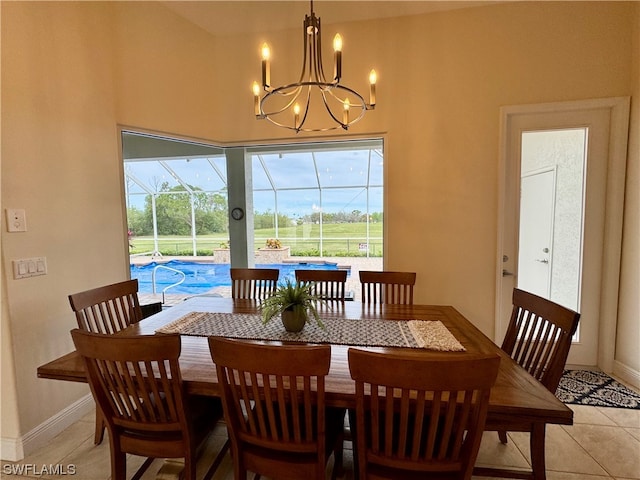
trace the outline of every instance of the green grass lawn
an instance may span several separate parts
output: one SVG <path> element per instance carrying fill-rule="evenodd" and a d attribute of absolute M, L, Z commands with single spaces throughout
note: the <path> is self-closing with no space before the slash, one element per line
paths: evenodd
<path fill-rule="evenodd" d="M 281 240 L 283 246 L 290 246 L 292 256 L 313 256 L 320 255 L 320 224 L 306 224 L 301 226 L 279 228 L 277 237 L 274 229 L 259 229 L 254 232 L 256 249 L 264 247 L 267 239 L 272 238 L 277 238 Z M 366 256 L 366 251 L 359 250 L 361 245 L 366 242 L 366 223 L 343 223 L 341 224 L 324 224 L 322 229 L 323 239 L 322 248 L 324 256 Z M 160 253 L 164 255 L 192 255 L 193 247 L 191 238 L 182 236 L 163 236 L 158 239 Z M 229 240 L 227 233 L 216 235 L 205 235 L 196 237 L 197 251 L 198 255 L 211 255 L 214 248 L 218 248 Z M 382 223 L 369 224 L 369 247 L 371 256 L 382 256 Z M 134 237 L 131 241 L 132 246 L 131 253 L 137 253 L 150 252 L 154 250 L 153 237 Z"/>

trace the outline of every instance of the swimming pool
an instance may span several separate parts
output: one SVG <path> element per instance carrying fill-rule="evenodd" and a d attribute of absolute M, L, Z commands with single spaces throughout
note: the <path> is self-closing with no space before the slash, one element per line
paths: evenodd
<path fill-rule="evenodd" d="M 131 279 L 138 279 L 140 293 L 153 293 L 152 272 L 159 265 L 182 271 L 186 276 L 184 282 L 168 290 L 167 293 L 184 294 L 198 294 L 207 292 L 217 286 L 231 286 L 230 271 L 230 264 L 203 263 L 175 260 L 167 262 L 154 262 L 144 265 L 130 265 Z M 337 263 L 302 263 L 272 264 L 258 264 L 255 268 L 276 268 L 280 270 L 279 282 L 286 279 L 295 280 L 295 269 L 314 269 L 337 270 Z M 163 289 L 179 281 L 183 277 L 179 273 L 165 268 L 157 268 L 155 276 L 156 292 L 161 293 Z"/>

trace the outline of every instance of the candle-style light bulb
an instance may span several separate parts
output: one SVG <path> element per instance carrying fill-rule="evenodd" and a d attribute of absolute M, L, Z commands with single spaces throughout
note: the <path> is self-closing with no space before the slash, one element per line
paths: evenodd
<path fill-rule="evenodd" d="M 294 116 L 294 126 L 297 130 L 299 120 L 300 108 L 299 104 L 296 103 L 293 108 Z"/>
<path fill-rule="evenodd" d="M 267 43 L 264 43 L 262 47 L 262 83 L 265 88 L 268 88 L 270 85 L 270 49 Z"/>
<path fill-rule="evenodd" d="M 371 70 L 369 77 L 370 89 L 370 100 L 369 104 L 373 107 L 376 103 L 376 90 L 377 74 L 375 70 Z"/>
<path fill-rule="evenodd" d="M 336 34 L 333 41 L 333 45 L 334 51 L 341 51 L 342 49 L 342 38 L 340 34 L 338 34 L 340 33 Z"/>
<path fill-rule="evenodd" d="M 346 98 L 343 103 L 343 126 L 344 126 L 348 125 L 349 121 L 349 116 L 350 102 L 348 98 Z"/>
<path fill-rule="evenodd" d="M 257 81 L 254 81 L 252 86 L 252 90 L 254 95 L 254 111 L 256 116 L 260 116 L 260 96 L 259 98 L 260 91 L 260 87 Z"/>
<path fill-rule="evenodd" d="M 339 83 L 341 76 L 341 68 L 342 58 L 341 60 L 342 52 L 342 38 L 340 34 L 336 34 L 333 41 L 334 55 L 334 80 Z"/>

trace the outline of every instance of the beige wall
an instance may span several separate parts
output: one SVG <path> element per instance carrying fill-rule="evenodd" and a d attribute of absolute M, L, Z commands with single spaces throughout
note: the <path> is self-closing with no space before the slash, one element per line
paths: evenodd
<path fill-rule="evenodd" d="M 616 346 L 616 358 L 619 370 L 626 371 L 640 381 L 640 242 L 640 54 L 640 3 L 636 3 L 633 18 L 636 28 L 632 38 L 633 51 L 632 64 L 632 94 L 629 145 L 625 197 L 625 208 L 622 253 L 618 324 L 618 332 Z"/>
<path fill-rule="evenodd" d="M 28 3 L 2 2 L 2 207 L 25 208 L 28 231 L 23 233 L 6 233 L 3 214 L 2 255 L 5 275 L 6 303 L 3 307 L 3 335 L 8 316 L 17 381 L 16 395 L 19 407 L 19 432 L 23 435 L 88 391 L 87 386 L 36 379 L 36 367 L 73 349 L 69 331 L 76 325 L 67 300 L 67 294 L 121 279 L 128 274 L 123 235 L 124 226 L 113 85 L 112 14 L 109 6 L 81 2 L 55 3 Z M 49 275 L 13 281 L 11 259 L 46 255 Z M 3 364 L 9 353 L 3 348 Z M 3 414 L 2 426 L 4 437 L 5 418 Z"/>
<path fill-rule="evenodd" d="M 117 91 L 117 121 L 122 125 L 132 125 L 158 131 L 169 132 L 209 139 L 216 139 L 215 122 L 224 116 L 218 106 L 217 97 L 225 94 L 217 89 L 217 78 L 226 72 L 216 64 L 215 38 L 153 2 L 117 3 L 115 8 L 114 37 L 114 48 L 118 53 L 114 73 L 114 78 Z"/>
<path fill-rule="evenodd" d="M 49 275 L 16 281 L 8 273 L 2 314 L 11 330 L 14 349 L 1 355 L 15 361 L 17 385 L 8 398 L 17 398 L 20 436 L 28 432 L 88 391 L 84 386 L 36 379 L 35 367 L 72 349 L 68 332 L 75 324 L 66 299 L 69 293 L 124 278 L 128 274 L 116 124 L 226 142 L 284 138 L 278 129 L 254 119 L 250 85 L 259 74 L 258 46 L 264 39 L 262 35 L 216 39 L 169 12 L 164 6 L 150 3 L 30 3 L 2 2 L 2 206 L 27 209 L 28 233 L 2 234 L 2 257 L 7 273 L 11 259 L 42 255 L 48 257 Z M 386 268 L 418 271 L 416 301 L 453 304 L 487 334 L 493 333 L 499 107 L 505 105 L 617 96 L 638 95 L 639 5 L 632 3 L 515 3 L 420 16 L 326 27 L 325 40 L 339 27 L 345 39 L 345 83 L 364 89 L 368 70 L 374 65 L 379 72 L 378 107 L 348 133 L 356 135 L 385 134 L 386 204 Z M 637 343 L 621 339 L 638 334 L 638 105 L 634 100 L 629 173 L 626 216 L 623 279 L 617 360 L 640 372 Z M 273 58 L 274 83 L 297 74 L 300 55 L 297 31 L 268 35 L 275 53 L 295 59 L 288 71 Z"/>

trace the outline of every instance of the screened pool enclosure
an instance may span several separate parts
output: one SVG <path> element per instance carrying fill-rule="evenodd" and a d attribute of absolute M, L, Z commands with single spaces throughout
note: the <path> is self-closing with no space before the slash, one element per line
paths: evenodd
<path fill-rule="evenodd" d="M 244 241 L 253 249 L 264 248 L 268 239 L 277 239 L 281 245 L 291 248 L 291 255 L 314 256 L 382 256 L 383 194 L 383 148 L 382 139 L 226 148 L 130 132 L 123 132 L 124 179 L 131 254 L 210 255 L 215 248 L 234 248 Z M 238 236 L 240 223 L 247 231 Z M 230 216 L 230 208 L 235 210 L 235 216 Z"/>

